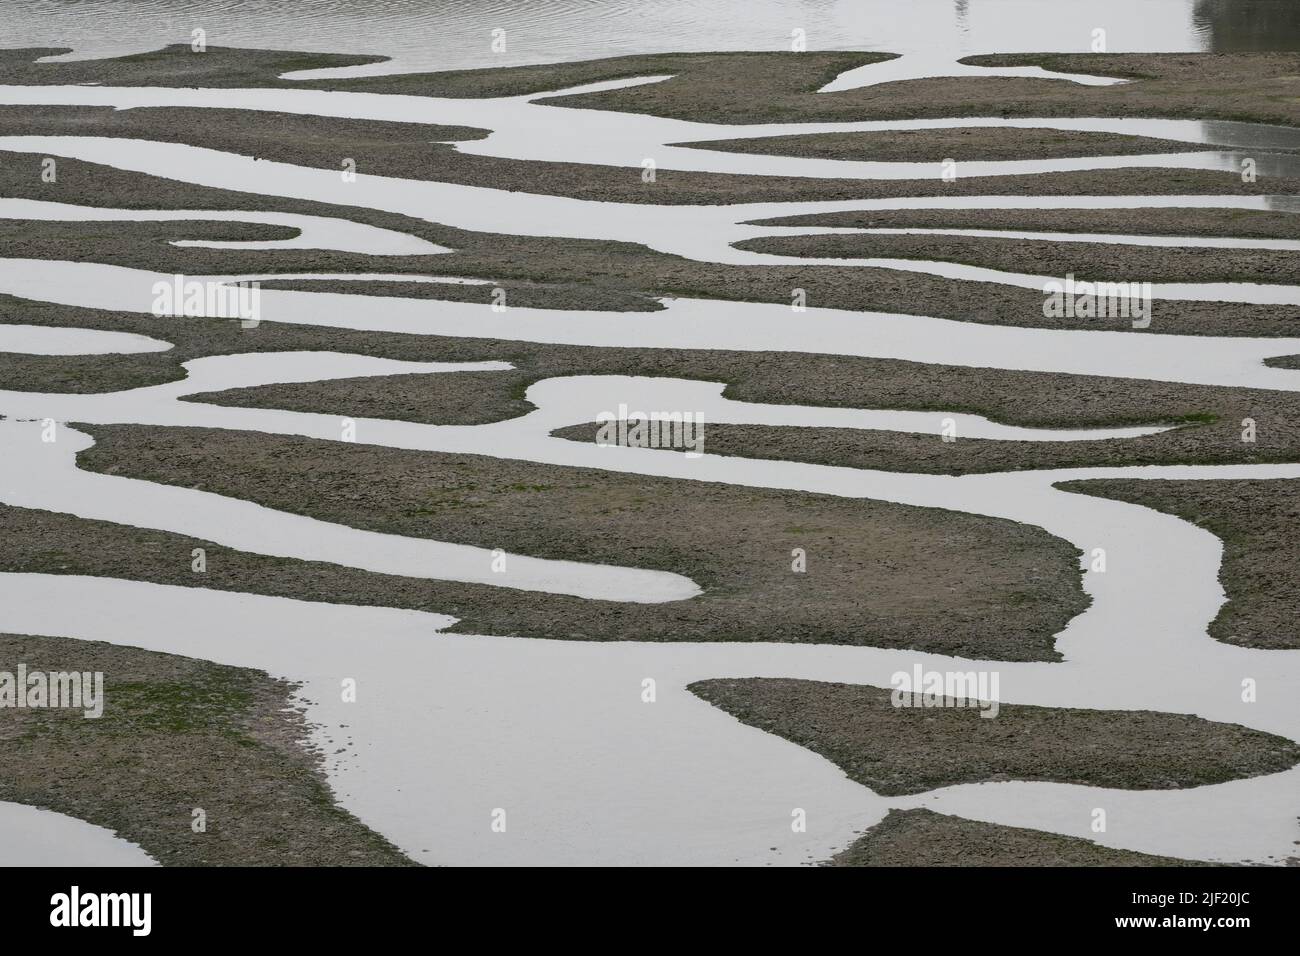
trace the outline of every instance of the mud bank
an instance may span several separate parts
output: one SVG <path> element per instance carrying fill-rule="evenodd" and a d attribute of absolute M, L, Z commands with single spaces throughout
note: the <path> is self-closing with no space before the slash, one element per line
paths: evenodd
<path fill-rule="evenodd" d="M 0 799 L 46 808 L 106 827 L 140 846 L 163 865 L 194 866 L 265 865 L 334 866 L 411 866 L 403 853 L 337 805 L 322 772 L 323 755 L 308 744 L 308 728 L 294 686 L 259 671 L 104 643 L 52 637 L 0 635 L 0 669 L 12 672 L 20 662 L 31 671 L 102 672 L 104 703 L 102 717 L 86 719 L 81 711 L 55 708 L 4 709 L 2 713 L 4 747 L 0 749 Z M 203 810 L 202 829 L 195 829 L 195 810 Z"/>
<path fill-rule="evenodd" d="M 956 784 L 1000 780 L 1036 780 L 1140 790 L 1191 787 L 1284 771 L 1300 762 L 1300 746 L 1282 737 L 1185 715 L 1138 711 L 1103 711 L 1002 704 L 995 712 L 940 696 L 938 706 L 895 706 L 888 688 L 798 680 L 750 678 L 700 681 L 687 689 L 745 723 L 814 750 L 840 767 L 851 778 L 886 796 L 912 794 Z"/>
<path fill-rule="evenodd" d="M 538 594 L 504 595 L 504 589 L 483 587 L 477 602 L 462 600 L 438 610 L 502 628 L 502 608 L 512 608 L 533 635 L 584 640 L 655 640 L 780 641 L 874 645 L 1018 660 L 1055 660 L 1054 634 L 1088 603 L 1080 589 L 1075 548 L 1031 526 L 942 510 L 692 481 L 687 495 L 675 480 L 456 454 L 425 452 L 207 429 L 94 426 L 97 444 L 79 457 L 80 468 L 204 490 L 366 530 L 502 549 L 508 554 L 636 567 L 684 574 L 705 589 L 697 598 L 664 606 L 588 601 L 571 604 L 581 617 L 561 614 Z M 818 556 L 818 573 L 798 573 L 791 555 L 796 547 Z M 916 590 L 917 579 L 947 582 L 932 592 Z M 488 633 L 519 633 L 522 622 Z"/>
<path fill-rule="evenodd" d="M 849 847 L 834 856 L 826 865 L 839 867 L 938 866 L 1124 866 L 1161 867 L 1211 865 L 1105 847 L 1091 841 L 1026 829 L 968 820 L 923 809 L 891 810 L 885 819 L 868 830 Z"/>

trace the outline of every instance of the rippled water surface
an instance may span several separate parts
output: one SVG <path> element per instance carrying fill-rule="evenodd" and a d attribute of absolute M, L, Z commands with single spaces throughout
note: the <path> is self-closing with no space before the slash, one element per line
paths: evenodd
<path fill-rule="evenodd" d="M 100 56 L 152 49 L 172 42 L 188 42 L 193 29 L 203 27 L 211 44 L 301 50 L 376 53 L 391 55 L 402 69 L 441 69 L 556 61 L 644 52 L 788 48 L 795 28 L 805 30 L 809 49 L 885 50 L 945 61 L 980 52 L 1090 51 L 1094 28 L 1104 28 L 1109 51 L 1300 50 L 1300 5 L 1289 0 L 835 0 L 720 0 L 687 4 L 678 0 L 435 0 L 247 0 L 216 3 L 200 0 L 38 0 L 4 4 L 2 46 L 74 46 L 79 56 Z M 506 52 L 491 52 L 493 29 L 506 30 Z"/>

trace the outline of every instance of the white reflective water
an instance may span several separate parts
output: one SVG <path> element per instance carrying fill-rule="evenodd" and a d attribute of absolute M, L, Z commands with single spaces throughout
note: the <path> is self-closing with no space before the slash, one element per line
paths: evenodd
<path fill-rule="evenodd" d="M 1069 232 L 1031 231 L 968 228 L 798 227 L 764 227 L 775 235 L 850 234 L 881 235 L 921 235 L 995 238 L 1066 243 L 1074 242 L 1182 248 L 1255 249 L 1279 251 L 1300 251 L 1300 240 L 1148 235 Z"/>
<path fill-rule="evenodd" d="M 134 354 L 167 351 L 172 347 L 171 343 L 131 333 L 75 329 L 17 324 L 1 324 L 0 329 L 0 352 L 55 356 L 118 354 Z"/>
<path fill-rule="evenodd" d="M 320 743 L 332 743 L 328 774 L 344 805 L 421 861 L 457 863 L 798 863 L 825 858 L 892 807 L 924 805 L 976 819 L 1040 828 L 1157 854 L 1272 863 L 1295 851 L 1297 771 L 1187 790 L 1136 792 L 1019 781 L 952 787 L 910 798 L 881 799 L 811 752 L 737 722 L 684 690 L 691 680 L 741 676 L 797 677 L 885 685 L 896 669 L 971 669 L 971 662 L 879 648 L 768 644 L 584 644 L 437 633 L 454 623 L 447 615 L 333 605 L 104 579 L 0 573 L 0 630 L 105 640 L 258 668 L 302 682 Z M 1300 465 L 1081 469 L 968 476 L 914 475 L 714 456 L 609 448 L 551 438 L 550 431 L 619 407 L 699 409 L 708 421 L 935 432 L 944 414 L 766 405 L 722 399 L 720 383 L 575 375 L 536 383 L 526 393 L 536 411 L 502 423 L 455 427 L 363 419 L 350 422 L 359 443 L 492 456 L 752 487 L 778 488 L 957 510 L 1037 525 L 1084 550 L 1106 546 L 1110 571 L 1082 576 L 1092 604 L 1057 637 L 1064 663 L 998 664 L 1004 702 L 1189 713 L 1300 738 L 1300 651 L 1262 652 L 1214 642 L 1205 631 L 1225 597 L 1216 579 L 1223 546 L 1209 532 L 1152 509 L 1057 491 L 1053 483 L 1078 478 L 1300 478 Z M 98 397 L 0 392 L 0 495 L 5 502 L 196 535 L 235 548 L 395 573 L 620 600 L 683 601 L 699 590 L 681 575 L 509 556 L 509 578 L 490 572 L 490 550 L 357 531 L 202 492 L 78 471 L 73 454 L 90 441 L 66 422 L 192 425 L 342 440 L 338 416 L 212 406 L 178 398 L 239 385 L 509 367 L 500 363 L 406 363 L 312 352 L 204 358 L 187 364 L 185 381 Z M 654 314 L 609 314 L 264 290 L 264 322 L 611 346 L 803 351 L 1283 390 L 1300 388 L 1297 372 L 1263 367 L 1266 357 L 1300 352 L 1300 339 L 1213 338 L 983 326 L 924 317 L 676 299 Z M 86 137 L 6 137 L 0 148 L 82 158 L 206 185 L 397 211 L 472 230 L 630 241 L 709 262 L 765 261 L 730 244 L 766 232 L 746 221 L 812 212 L 912 208 L 1146 208 L 1295 209 L 1290 197 L 982 197 L 688 207 L 604 203 L 366 176 L 342 188 L 337 174 L 169 144 Z M 485 126 L 493 135 L 456 148 L 486 155 L 637 166 L 651 149 L 663 168 L 897 179 L 938 174 L 926 163 L 850 163 L 730 154 L 670 144 L 807 131 L 1001 125 L 999 119 L 734 128 L 548 107 L 523 98 L 469 101 L 333 93 L 5 87 L 0 102 L 223 106 Z M 964 52 L 1086 48 L 1098 15 L 1110 17 L 1113 50 L 1250 46 L 1214 3 L 970 3 L 916 3 L 874 24 L 878 3 L 797 6 L 813 49 L 874 30 L 904 57 L 832 81 L 843 86 L 929 72 L 973 72 L 950 62 Z M 185 38 L 195 19 L 211 28 L 209 42 L 238 43 L 252 24 L 262 31 L 249 45 L 395 51 L 407 65 L 478 64 L 489 18 L 440 5 L 326 3 L 294 16 L 290 39 L 280 5 L 251 3 L 239 23 L 193 7 L 139 28 L 136 5 L 102 2 L 104 47 Z M 543 43 L 558 59 L 611 54 L 635 26 L 635 49 L 756 46 L 788 44 L 792 3 L 752 3 L 723 42 L 698 30 L 715 15 L 696 3 L 500 5 L 512 52 L 483 63 L 506 65 Z M 1165 156 L 968 164 L 985 175 L 1145 165 L 1232 169 L 1241 150 L 1300 146 L 1295 131 L 1241 124 L 1153 120 L 1028 120 L 1004 125 L 1133 132 L 1219 148 Z M 67 304 L 147 313 L 158 273 L 89 263 L 7 260 L 0 264 L 0 291 Z M 4 201 L 0 211 L 25 218 L 226 219 L 299 227 L 289 247 L 408 250 L 407 237 L 330 218 L 250 213 L 126 213 Z M 0 326 L 0 347 L 49 355 L 160 348 L 149 338 Z M 1031 430 L 956 414 L 960 435 L 1031 441 L 1078 441 L 1161 429 Z M 1160 287 L 1164 297 L 1295 302 L 1293 288 L 1198 283 Z M 934 263 L 866 260 L 890 268 L 1033 287 L 1043 278 Z M 17 43 L 60 28 L 62 4 L 44 3 L 45 22 L 18 17 Z M 337 703 L 340 674 L 370 687 L 365 708 Z M 487 812 L 509 809 L 510 839 L 490 833 Z M 1267 682 L 1257 704 L 1240 701 L 1243 675 Z M 1090 832 L 1091 807 L 1112 808 L 1108 833 Z M 790 833 L 789 807 L 808 809 L 808 834 Z M 40 441 L 42 417 L 63 423 L 53 446 Z M 659 681 L 655 708 L 639 701 L 644 677 Z M 578 16 L 587 27 L 557 41 L 551 33 Z M 1105 237 L 1109 241 L 1167 246 L 1165 237 Z M 1294 157 L 1278 153 L 1268 174 L 1294 169 Z M 388 43 L 368 43 L 367 26 L 382 23 Z"/>
<path fill-rule="evenodd" d="M 138 846 L 115 835 L 112 831 L 60 813 L 10 802 L 0 802 L 0 867 L 69 867 L 74 866 L 119 867 L 151 866 L 157 863 Z"/>

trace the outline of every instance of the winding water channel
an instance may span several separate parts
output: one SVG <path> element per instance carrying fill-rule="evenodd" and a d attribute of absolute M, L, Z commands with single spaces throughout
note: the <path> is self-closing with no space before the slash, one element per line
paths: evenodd
<path fill-rule="evenodd" d="M 949 787 L 911 798 L 880 798 L 813 753 L 737 722 L 683 690 L 694 679 L 742 676 L 802 677 L 886 686 L 897 669 L 969 667 L 969 662 L 907 651 L 820 645 L 578 643 L 442 634 L 452 617 L 92 578 L 0 573 L 0 630 L 104 640 L 263 669 L 301 682 L 320 741 L 332 743 L 328 772 L 342 804 L 419 861 L 455 863 L 802 863 L 826 858 L 893 807 L 925 806 L 967 817 L 1091 838 L 1112 846 L 1187 858 L 1271 862 L 1294 853 L 1300 770 L 1192 789 L 1146 792 L 1011 781 Z M 958 419 L 962 435 L 1028 441 L 1074 441 L 1155 433 L 1158 427 L 1084 431 L 1014 428 L 971 415 L 766 405 L 725 400 L 718 384 L 659 378 L 576 376 L 539 381 L 527 391 L 535 412 L 476 427 L 356 419 L 360 444 L 501 456 L 537 462 L 945 508 L 1037 525 L 1084 550 L 1105 546 L 1111 571 L 1082 576 L 1092 604 L 1057 637 L 1062 663 L 999 663 L 1003 702 L 1189 713 L 1300 738 L 1300 652 L 1251 650 L 1211 640 L 1205 629 L 1224 599 L 1217 580 L 1222 544 L 1207 531 L 1144 507 L 1058 491 L 1053 483 L 1080 478 L 1300 478 L 1300 465 L 1067 469 L 950 477 L 588 445 L 550 437 L 550 432 L 619 406 L 701 409 L 707 421 L 937 432 L 944 416 Z M 699 593 L 695 581 L 662 572 L 517 557 L 506 581 L 490 572 L 488 550 L 350 529 L 199 491 L 78 471 L 74 454 L 91 439 L 65 424 L 60 442 L 40 442 L 40 421 L 190 425 L 339 440 L 338 416 L 182 402 L 180 397 L 240 386 L 363 376 L 505 369 L 505 363 L 410 363 L 324 353 L 280 353 L 196 359 L 181 382 L 98 396 L 0 391 L 0 502 L 193 535 L 249 552 L 306 558 L 375 571 L 621 600 L 672 602 Z M 1298 391 L 1300 372 L 1264 367 L 1265 357 L 1300 353 L 1300 340 L 1010 329 L 934 318 L 811 308 L 795 317 L 786 305 L 676 299 L 654 314 L 574 312 L 264 289 L 264 322 L 594 345 L 799 351 Z M 1228 197 L 1015 197 L 715 206 L 634 206 L 368 176 L 341 190 L 337 174 L 180 145 L 90 137 L 1 137 L 0 150 L 70 156 L 209 186 L 402 212 L 455 227 L 496 232 L 629 241 L 708 262 L 804 261 L 739 252 L 730 244 L 765 232 L 745 221 L 820 211 L 878 208 L 1286 208 L 1287 201 Z M 229 91 L 0 86 L 0 102 L 244 108 L 490 127 L 492 136 L 456 148 L 485 155 L 637 166 L 651 154 L 663 168 L 783 175 L 905 179 L 937 174 L 929 164 L 803 160 L 672 147 L 668 144 L 740 136 L 735 128 L 535 105 L 537 97 L 474 101 L 307 91 Z M 1300 132 L 1238 125 L 1078 119 L 1016 121 L 1018 125 L 1162 135 L 1219 148 L 1170 155 L 970 164 L 969 176 L 1141 166 L 1230 169 L 1242 150 L 1300 148 Z M 415 239 L 337 219 L 265 213 L 129 212 L 0 199 L 0 217 L 67 220 L 218 219 L 296 226 L 302 234 L 267 246 L 400 253 L 438 251 Z M 44 301 L 148 313 L 155 272 L 81 262 L 6 259 L 0 266 L 0 291 Z M 161 342 L 132 335 L 0 325 L 0 349 L 41 355 L 160 350 Z M 1164 298 L 1300 304 L 1300 287 L 1216 283 L 1156 286 Z M 941 263 L 862 260 L 858 263 L 1039 288 L 1044 278 Z M 1041 239 L 1293 249 L 1297 243 L 1042 234 Z M 743 136 L 809 131 L 918 128 L 914 122 L 744 127 Z M 487 806 L 518 806 L 527 823 L 507 842 L 480 825 Z M 374 702 L 350 710 L 337 701 L 339 675 L 357 676 Z M 646 676 L 658 680 L 660 706 L 645 709 L 633 691 Z M 790 807 L 808 809 L 808 834 L 789 833 Z M 1109 832 L 1090 832 L 1090 808 L 1109 807 Z M 1267 687 L 1251 705 L 1239 699 L 1244 676 Z M 1270 169 L 1300 172 L 1297 155 L 1277 152 Z M 998 124 L 998 120 L 927 121 L 927 128 Z M 103 859 L 129 851 L 109 841 Z"/>

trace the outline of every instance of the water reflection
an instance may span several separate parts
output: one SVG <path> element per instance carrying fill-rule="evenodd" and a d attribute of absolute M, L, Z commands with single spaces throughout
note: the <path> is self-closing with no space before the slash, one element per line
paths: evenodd
<path fill-rule="evenodd" d="M 1289 51 L 1297 49 L 1297 39 L 1300 35 L 1300 5 L 1292 0 L 1254 0 L 1244 3 L 1239 0 L 1196 0 L 1193 15 L 1194 28 L 1202 49 L 1215 53 L 1232 52 Z"/>

